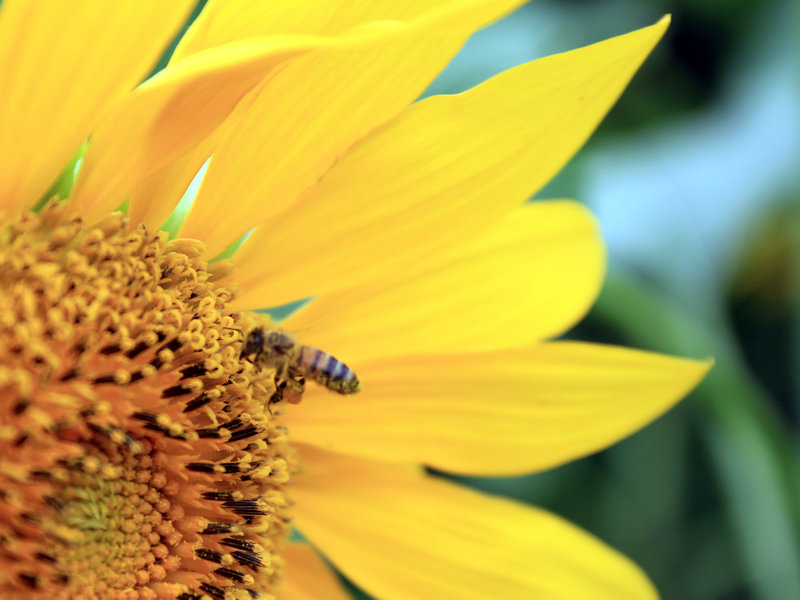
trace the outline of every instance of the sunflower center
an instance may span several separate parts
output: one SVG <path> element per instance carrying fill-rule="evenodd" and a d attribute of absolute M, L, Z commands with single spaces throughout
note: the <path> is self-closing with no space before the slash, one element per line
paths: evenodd
<path fill-rule="evenodd" d="M 202 244 L 189 240 L 168 241 L 141 228 L 130 230 L 117 214 L 90 228 L 53 202 L 39 214 L 29 213 L 4 226 L 0 236 L 0 459 L 0 548 L 7 568 L 0 576 L 1 598 L 108 599 L 249 599 L 274 590 L 280 573 L 282 545 L 288 533 L 290 502 L 285 488 L 292 465 L 292 454 L 279 416 L 284 402 L 271 372 L 239 358 L 242 333 L 254 325 L 251 315 L 232 313 L 225 307 L 234 294 L 221 283 L 226 269 L 202 261 Z"/>

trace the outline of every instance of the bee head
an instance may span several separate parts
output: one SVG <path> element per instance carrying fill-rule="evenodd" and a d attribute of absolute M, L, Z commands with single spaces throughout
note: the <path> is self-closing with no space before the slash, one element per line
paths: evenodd
<path fill-rule="evenodd" d="M 263 347 L 264 343 L 265 335 L 263 327 L 256 327 L 248 332 L 248 333 L 245 337 L 240 356 L 243 357 L 259 353 Z"/>

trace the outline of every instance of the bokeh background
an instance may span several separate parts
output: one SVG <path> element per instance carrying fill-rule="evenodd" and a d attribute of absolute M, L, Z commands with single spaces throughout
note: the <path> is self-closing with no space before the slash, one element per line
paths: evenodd
<path fill-rule="evenodd" d="M 674 16 L 669 31 L 589 143 L 537 198 L 574 198 L 590 206 L 599 219 L 609 250 L 609 274 L 595 309 L 567 337 L 623 345 L 697 358 L 713 357 L 716 364 L 706 381 L 685 401 L 655 423 L 607 451 L 540 474 L 510 479 L 458 479 L 472 486 L 546 508 L 573 521 L 634 559 L 648 572 L 666 600 L 800 600 L 800 224 L 800 3 L 792 0 L 537 0 L 473 37 L 425 95 L 460 92 L 513 65 L 591 43 L 650 24 L 668 12 Z M 369 598 L 351 586 L 355 598 Z"/>
<path fill-rule="evenodd" d="M 577 523 L 636 560 L 654 580 L 665 600 L 800 600 L 800 594 L 800 216 L 800 3 L 775 0 L 537 0 L 474 37 L 428 93 L 455 93 L 520 62 L 581 46 L 649 24 L 668 12 L 674 16 L 669 31 L 589 143 L 537 198 L 573 197 L 590 206 L 599 219 L 609 248 L 609 275 L 597 306 L 568 336 L 694 357 L 714 357 L 716 364 L 708 379 L 683 403 L 655 423 L 605 452 L 538 475 L 502 480 L 468 479 L 470 485 L 542 506 Z"/>

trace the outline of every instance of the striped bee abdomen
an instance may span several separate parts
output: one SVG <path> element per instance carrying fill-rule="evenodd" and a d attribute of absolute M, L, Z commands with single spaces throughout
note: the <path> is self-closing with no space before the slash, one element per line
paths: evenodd
<path fill-rule="evenodd" d="M 350 394 L 360 391 L 361 385 L 354 371 L 333 356 L 314 347 L 303 345 L 300 349 L 300 354 L 297 366 L 303 375 L 332 391 L 343 394 Z"/>

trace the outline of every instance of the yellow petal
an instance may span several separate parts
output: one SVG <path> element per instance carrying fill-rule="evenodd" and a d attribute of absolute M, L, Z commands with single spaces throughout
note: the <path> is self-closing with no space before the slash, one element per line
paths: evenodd
<path fill-rule="evenodd" d="M 86 216 L 95 217 L 112 210 L 122 202 L 135 185 L 186 153 L 210 135 L 230 114 L 239 101 L 271 71 L 285 61 L 327 43 L 328 39 L 314 36 L 284 36 L 235 42 L 192 55 L 171 65 L 140 86 L 119 103 L 94 133 L 73 193 L 72 204 Z"/>
<path fill-rule="evenodd" d="M 376 20 L 410 20 L 438 6 L 447 4 L 453 0 L 308 0 L 301 2 L 294 0 L 271 0 L 267 3 L 255 3 L 250 0 L 210 0 L 179 43 L 173 56 L 179 58 L 206 48 L 249 37 L 293 33 L 325 35 L 337 34 L 358 24 Z"/>
<path fill-rule="evenodd" d="M 588 534 L 550 513 L 503 499 L 487 496 L 419 473 L 382 463 L 339 455 L 303 446 L 299 455 L 303 471 L 296 479 L 296 521 L 299 529 L 350 579 L 381 600 L 407 600 L 423 598 L 457 598 L 461 600 L 653 600 L 658 596 L 647 578 L 633 563 Z"/>
<path fill-rule="evenodd" d="M 291 543 L 287 546 L 284 556 L 286 564 L 278 593 L 278 600 L 349 600 L 350 596 L 346 593 L 335 574 L 308 544 Z"/>
<path fill-rule="evenodd" d="M 623 348 L 557 341 L 524 348 L 483 353 L 397 357 L 366 363 L 357 370 L 365 391 L 353 396 L 332 398 L 328 392 L 310 386 L 302 403 L 286 415 L 292 438 L 334 450 L 383 460 L 426 464 L 442 470 L 467 474 L 514 475 L 553 467 L 607 447 L 651 422 L 687 394 L 708 371 L 709 364 Z"/>
<path fill-rule="evenodd" d="M 502 218 L 480 234 L 436 253 L 420 262 L 416 271 L 387 273 L 384 279 L 372 285 L 322 296 L 288 319 L 285 326 L 304 341 L 332 353 L 355 368 L 367 360 L 406 354 L 445 353 L 486 350 L 524 345 L 561 333 L 587 311 L 599 290 L 604 268 L 604 252 L 594 219 L 581 205 L 567 201 L 526 204 Z"/>
<path fill-rule="evenodd" d="M 16 210 L 34 203 L 47 189 L 103 116 L 108 106 L 130 90 L 146 75 L 185 19 L 195 0 L 118 2 L 110 6 L 107 0 L 88 0 L 80 2 L 31 2 L 27 0 L 4 0 L 0 9 L 0 69 L 3 91 L 0 96 L 0 195 L 5 209 Z"/>
<path fill-rule="evenodd" d="M 208 168 L 202 185 L 180 235 L 206 240 L 212 255 L 222 250 L 233 240 L 293 203 L 301 192 L 314 184 L 354 142 L 410 104 L 445 65 L 474 29 L 486 22 L 488 7 L 501 14 L 511 2 L 484 1 L 457 4 L 457 10 L 439 11 L 410 23 L 391 21 L 374 22 L 340 38 L 343 45 L 300 57 L 274 76 L 254 100 L 251 110 L 234 124 L 218 148 Z"/>
<path fill-rule="evenodd" d="M 211 0 L 181 40 L 172 57 L 171 63 L 202 50 L 245 38 L 300 33 L 326 35 L 340 34 L 347 28 L 372 20 L 398 19 L 402 20 L 415 18 L 451 0 L 403 0 L 359 2 L 351 0 L 302 2 L 278 0 L 267 3 L 254 3 L 249 0 Z M 143 222 L 151 228 L 159 227 L 187 188 L 200 167 L 216 148 L 218 139 L 210 143 L 207 137 L 202 150 L 194 150 L 172 165 L 164 167 L 130 193 L 129 216 L 133 222 Z M 487 9 L 487 18 L 496 17 L 502 5 L 509 9 L 519 1 L 505 2 Z"/>
<path fill-rule="evenodd" d="M 194 178 L 210 155 L 218 139 L 221 127 L 219 127 L 183 157 L 158 170 L 137 184 L 129 194 L 128 216 L 131 223 L 143 223 L 150 231 L 158 231 L 175 209 Z"/>
<path fill-rule="evenodd" d="M 398 270 L 488 222 L 529 198 L 565 164 L 600 121 L 664 30 L 665 22 L 624 36 L 513 68 L 461 95 L 433 97 L 417 103 L 348 151 L 320 182 L 287 211 L 259 227 L 236 253 L 237 278 L 246 291 L 241 303 L 254 306 L 271 306 L 376 280 Z"/>

